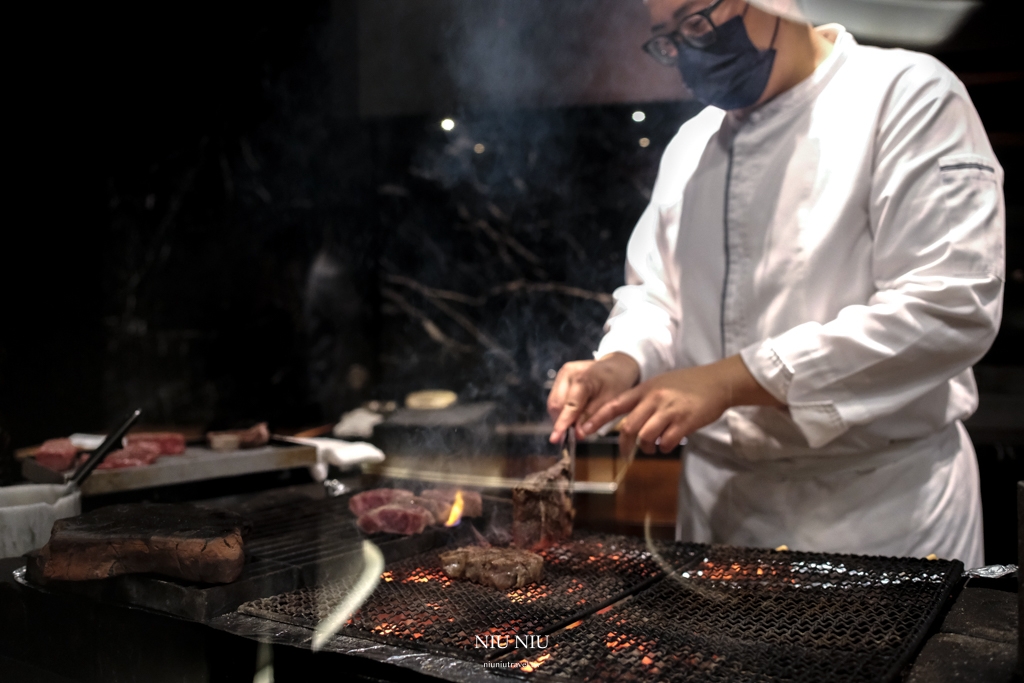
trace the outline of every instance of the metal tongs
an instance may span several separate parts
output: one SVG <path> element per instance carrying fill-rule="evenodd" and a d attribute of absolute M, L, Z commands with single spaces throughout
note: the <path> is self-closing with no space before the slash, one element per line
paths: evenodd
<path fill-rule="evenodd" d="M 574 491 L 575 487 L 576 446 L 577 444 L 575 430 L 574 426 L 569 426 L 566 430 L 561 443 L 560 449 L 561 459 L 568 460 L 569 480 L 569 488 L 570 492 Z"/>
<path fill-rule="evenodd" d="M 114 447 L 119 445 L 127 432 L 141 415 L 141 409 L 135 409 L 115 431 L 108 435 L 98 448 L 92 452 L 85 462 L 78 467 L 67 483 L 66 494 L 81 486 L 83 482 L 102 461 Z"/>

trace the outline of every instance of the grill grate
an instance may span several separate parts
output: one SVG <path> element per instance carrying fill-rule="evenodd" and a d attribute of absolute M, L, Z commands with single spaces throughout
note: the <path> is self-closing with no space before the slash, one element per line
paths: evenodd
<path fill-rule="evenodd" d="M 465 581 L 453 581 L 443 573 L 437 550 L 389 564 L 375 592 L 353 617 L 343 634 L 478 659 L 509 652 L 476 647 L 478 636 L 542 635 L 556 630 L 643 587 L 661 574 L 656 563 L 640 541 L 623 537 L 595 536 L 551 547 L 541 553 L 545 559 L 543 582 L 519 589 L 500 591 Z M 314 628 L 343 598 L 351 584 L 341 581 L 245 603 L 238 611 L 269 619 Z"/>
<path fill-rule="evenodd" d="M 353 518 L 347 507 L 347 498 L 329 498 L 293 502 L 277 507 L 252 512 L 248 514 L 252 524 L 252 531 L 246 539 L 246 548 L 252 559 L 267 560 L 295 566 L 302 566 L 323 558 L 359 551 L 360 537 Z"/>
<path fill-rule="evenodd" d="M 578 628 L 551 636 L 549 649 L 519 654 L 513 658 L 520 668 L 502 670 L 541 679 L 609 681 L 833 681 L 838 683 L 893 680 L 918 649 L 943 602 L 948 598 L 963 568 L 959 562 L 813 554 L 677 544 L 667 549 L 666 561 L 683 570 L 606 612 L 585 620 Z"/>

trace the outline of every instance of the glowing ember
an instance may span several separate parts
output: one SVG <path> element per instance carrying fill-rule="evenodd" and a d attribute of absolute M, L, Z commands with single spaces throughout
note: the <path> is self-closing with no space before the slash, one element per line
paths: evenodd
<path fill-rule="evenodd" d="M 529 673 L 535 670 L 552 656 L 551 653 L 546 653 L 534 660 L 530 661 L 526 661 L 520 669 L 522 671 Z"/>
<path fill-rule="evenodd" d="M 455 497 L 448 519 L 445 523 L 445 527 L 452 527 L 460 522 L 464 506 L 463 494 L 460 490 L 456 492 Z"/>

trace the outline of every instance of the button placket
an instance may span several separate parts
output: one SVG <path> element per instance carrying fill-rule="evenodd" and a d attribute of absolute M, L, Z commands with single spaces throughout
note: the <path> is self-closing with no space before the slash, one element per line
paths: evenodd
<path fill-rule="evenodd" d="M 742 199 L 750 169 L 746 165 L 741 146 L 734 139 L 731 151 L 730 178 L 726 190 L 725 223 L 725 240 L 726 276 L 723 283 L 722 310 L 722 356 L 726 357 L 736 353 L 744 346 L 743 341 L 744 303 L 740 288 L 744 278 L 748 260 L 744 241 L 745 227 L 741 217 L 743 205 Z"/>

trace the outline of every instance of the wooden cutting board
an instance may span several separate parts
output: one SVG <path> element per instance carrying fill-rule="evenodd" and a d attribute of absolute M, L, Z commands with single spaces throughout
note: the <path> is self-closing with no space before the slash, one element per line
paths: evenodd
<path fill-rule="evenodd" d="M 256 473 L 310 466 L 316 463 L 316 449 L 310 446 L 272 443 L 264 447 L 226 452 L 216 452 L 204 447 L 188 447 L 182 455 L 162 456 L 154 464 L 136 467 L 104 470 L 96 469 L 81 486 L 82 496 L 95 495 Z M 32 457 L 22 461 L 22 473 L 30 482 L 45 483 L 63 483 L 70 478 L 71 472 L 58 472 L 40 465 Z"/>

